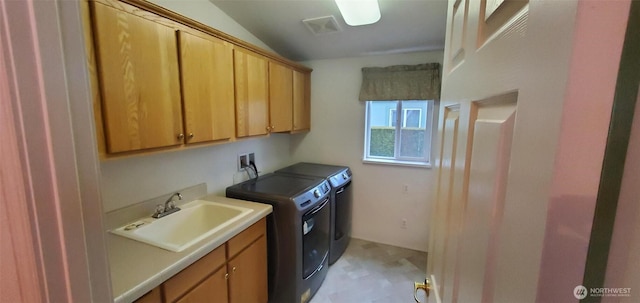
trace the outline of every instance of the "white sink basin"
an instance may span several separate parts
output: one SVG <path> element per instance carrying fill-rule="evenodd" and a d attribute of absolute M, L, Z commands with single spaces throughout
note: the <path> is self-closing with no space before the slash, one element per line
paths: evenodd
<path fill-rule="evenodd" d="M 144 218 L 111 231 L 112 233 L 175 252 L 179 252 L 189 247 L 197 242 L 235 222 L 252 212 L 252 209 L 240 207 L 219 203 L 201 200 L 196 200 L 180 206 L 181 210 L 162 218 L 156 219 L 150 217 Z"/>

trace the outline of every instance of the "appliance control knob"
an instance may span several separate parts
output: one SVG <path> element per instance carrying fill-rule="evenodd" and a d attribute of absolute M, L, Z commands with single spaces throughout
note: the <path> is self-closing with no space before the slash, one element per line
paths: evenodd
<path fill-rule="evenodd" d="M 320 190 L 315 189 L 313 193 L 316 198 L 319 198 L 321 195 L 319 191 Z"/>
<path fill-rule="evenodd" d="M 342 176 L 345 181 L 348 177 L 346 173 L 343 173 Z"/>

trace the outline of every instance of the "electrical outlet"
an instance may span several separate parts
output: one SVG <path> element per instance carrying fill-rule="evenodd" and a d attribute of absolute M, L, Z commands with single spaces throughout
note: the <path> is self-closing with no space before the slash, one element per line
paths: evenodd
<path fill-rule="evenodd" d="M 245 167 L 250 166 L 251 162 L 255 163 L 255 153 L 251 152 L 252 153 L 244 153 L 238 154 L 238 171 L 243 171 Z"/>
<path fill-rule="evenodd" d="M 247 153 L 243 153 L 238 155 L 238 171 L 240 171 L 244 170 L 245 167 L 249 166 L 249 161 L 248 159 L 249 157 Z"/>
<path fill-rule="evenodd" d="M 403 229 L 407 229 L 407 219 L 405 218 L 403 218 L 401 222 L 401 228 Z"/>

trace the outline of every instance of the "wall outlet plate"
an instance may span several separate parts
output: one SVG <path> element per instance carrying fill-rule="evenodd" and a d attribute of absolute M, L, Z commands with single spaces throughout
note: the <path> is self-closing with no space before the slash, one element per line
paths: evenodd
<path fill-rule="evenodd" d="M 238 166 L 238 171 L 244 171 L 244 168 L 251 165 L 250 164 L 251 162 L 255 163 L 255 153 L 252 152 L 248 153 L 242 153 L 238 154 L 238 162 L 237 160 Z"/>

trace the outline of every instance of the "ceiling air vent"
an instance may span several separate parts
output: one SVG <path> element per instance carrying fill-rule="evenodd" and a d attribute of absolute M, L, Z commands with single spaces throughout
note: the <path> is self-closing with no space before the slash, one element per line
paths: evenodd
<path fill-rule="evenodd" d="M 316 35 L 320 35 L 332 33 L 342 31 L 334 16 L 330 15 L 331 16 L 326 16 L 322 17 L 305 19 L 301 21 L 307 26 L 310 31 Z"/>

